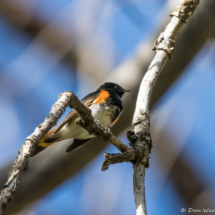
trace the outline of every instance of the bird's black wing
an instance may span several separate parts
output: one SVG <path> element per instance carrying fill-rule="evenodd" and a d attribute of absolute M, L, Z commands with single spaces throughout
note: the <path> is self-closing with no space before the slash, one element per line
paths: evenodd
<path fill-rule="evenodd" d="M 82 140 L 78 139 L 74 139 L 73 143 L 67 147 L 66 152 L 67 153 L 68 153 L 74 150 L 75 149 L 80 147 L 84 144 L 92 139 L 93 138 L 88 138 L 90 139 L 84 139 Z"/>

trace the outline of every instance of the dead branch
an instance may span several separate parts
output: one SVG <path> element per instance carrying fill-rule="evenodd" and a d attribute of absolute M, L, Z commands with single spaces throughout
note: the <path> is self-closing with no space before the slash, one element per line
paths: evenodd
<path fill-rule="evenodd" d="M 106 128 L 102 125 L 101 125 L 99 121 L 95 120 L 91 114 L 91 110 L 84 105 L 84 104 L 80 102 L 78 98 L 72 93 L 73 94 L 71 99 L 70 106 L 72 108 L 73 108 L 79 113 L 80 117 L 81 118 L 77 119 L 75 123 L 79 124 L 84 128 L 91 134 L 93 134 L 98 137 L 103 141 L 105 142 L 108 141 L 114 145 L 116 147 L 122 152 L 128 151 L 129 149 L 129 147 L 123 143 L 117 138 L 113 135 L 109 128 Z"/>
<path fill-rule="evenodd" d="M 129 162 L 136 160 L 136 152 L 133 150 L 130 151 L 122 153 L 116 153 L 112 154 L 108 153 L 104 153 L 105 159 L 102 165 L 102 171 L 108 170 L 109 166 L 109 165 L 114 164 L 125 162 Z"/>
<path fill-rule="evenodd" d="M 31 155 L 36 148 L 37 144 L 42 137 L 44 137 L 53 126 L 56 125 L 57 121 L 63 113 L 68 105 L 76 110 L 79 114 L 81 118 L 77 122 L 91 133 L 96 135 L 104 141 L 110 141 L 114 145 L 122 152 L 128 151 L 129 147 L 124 144 L 113 135 L 110 130 L 102 126 L 98 121 L 93 118 L 91 114 L 91 110 L 86 107 L 83 103 L 79 101 L 78 97 L 73 94 L 75 93 L 68 91 L 63 93 L 59 96 L 59 100 L 54 104 L 49 114 L 49 115 L 41 125 L 35 129 L 34 133 L 33 133 L 28 137 L 19 151 L 19 155 L 16 159 L 13 166 L 12 170 L 9 175 L 9 177 L 1 192 L 0 197 L 0 213 L 4 213 L 3 212 L 7 206 L 12 200 L 13 195 L 15 192 L 18 184 L 21 171 L 25 171 L 27 170 Z"/>
<path fill-rule="evenodd" d="M 145 185 L 144 181 L 145 171 L 145 167 L 149 167 L 149 156 L 151 149 L 151 145 L 147 143 L 150 138 L 150 124 L 149 107 L 152 91 L 160 73 L 168 60 L 171 56 L 174 46 L 175 40 L 177 36 L 181 29 L 188 20 L 191 15 L 192 15 L 198 4 L 198 0 L 181 0 L 178 6 L 175 11 L 171 14 L 172 18 L 170 22 L 167 26 L 165 30 L 159 37 L 154 46 L 153 50 L 157 52 L 147 71 L 142 81 L 139 92 L 132 124 L 133 126 L 134 135 L 136 138 L 134 147 L 144 153 L 144 157 L 142 161 L 133 165 L 134 169 L 134 187 L 133 185 L 134 190 L 136 209 L 136 215 L 143 215 L 147 214 L 146 210 L 145 197 Z M 133 138 L 133 134 L 131 138 L 130 132 L 128 135 L 129 139 Z"/>
<path fill-rule="evenodd" d="M 0 196 L 0 214 L 2 214 L 4 210 L 11 201 L 16 189 L 19 182 L 19 178 L 22 171 L 26 171 L 27 170 L 31 155 L 34 151 L 36 148 L 37 144 L 42 137 L 44 137 L 53 126 L 56 125 L 57 121 L 61 116 L 68 105 L 69 105 L 70 101 L 69 93 L 66 92 L 61 96 L 57 102 L 53 105 L 48 117 L 46 117 L 45 121 L 38 127 L 35 130 L 31 135 L 26 138 L 26 140 L 23 145 L 20 149 L 19 151 L 19 155 L 16 159 L 13 165 L 12 170 L 9 174 L 9 177 L 2 190 Z"/>

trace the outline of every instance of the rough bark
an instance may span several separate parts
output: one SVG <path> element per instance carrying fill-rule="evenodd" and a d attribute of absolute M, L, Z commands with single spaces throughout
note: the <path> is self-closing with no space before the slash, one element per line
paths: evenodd
<path fill-rule="evenodd" d="M 138 95 L 135 111 L 132 124 L 133 124 L 134 136 L 136 136 L 134 147 L 138 146 L 137 147 L 138 150 L 142 150 L 144 154 L 144 159 L 139 163 L 133 164 L 134 170 L 134 176 L 133 180 L 134 182 L 133 186 L 135 198 L 136 210 L 136 215 L 146 215 L 145 192 L 145 186 L 144 182 L 145 172 L 145 167 L 149 167 L 149 156 L 151 149 L 151 144 L 149 144 L 150 134 L 150 126 L 149 107 L 152 91 L 160 73 L 170 57 L 174 48 L 175 39 L 183 26 L 188 20 L 193 13 L 198 4 L 198 0 L 181 0 L 178 6 L 175 11 L 171 14 L 172 18 L 170 22 L 167 26 L 165 30 L 160 36 L 156 42 L 153 49 L 157 52 L 151 64 L 142 81 Z"/>
<path fill-rule="evenodd" d="M 2 214 L 5 209 L 12 200 L 14 194 L 18 185 L 21 172 L 27 170 L 31 155 L 34 151 L 38 143 L 42 137 L 44 137 L 53 126 L 56 125 L 57 121 L 63 113 L 68 105 L 72 108 L 74 108 L 79 114 L 82 120 L 78 120 L 81 126 L 90 131 L 90 133 L 94 134 L 100 138 L 104 141 L 109 141 L 114 144 L 117 148 L 123 152 L 128 151 L 129 147 L 125 145 L 119 140 L 113 136 L 109 129 L 104 127 L 96 120 L 92 117 L 91 112 L 84 104 L 80 102 L 77 96 L 75 96 L 73 92 L 70 91 L 62 93 L 59 97 L 59 100 L 54 104 L 49 114 L 49 115 L 41 125 L 35 129 L 34 133 L 33 133 L 28 137 L 19 151 L 19 155 L 16 159 L 13 165 L 12 171 L 10 172 L 9 177 L 1 192 L 0 197 L 0 214 Z"/>
<path fill-rule="evenodd" d="M 102 171 L 108 170 L 109 166 L 109 165 L 114 164 L 125 162 L 131 162 L 132 160 L 134 161 L 136 160 L 137 152 L 133 150 L 127 152 L 114 154 L 104 153 L 105 159 L 102 165 Z"/>
<path fill-rule="evenodd" d="M 91 134 L 93 134 L 98 137 L 103 141 L 105 142 L 107 141 L 111 143 L 116 147 L 122 152 L 125 152 L 129 150 L 129 147 L 127 146 L 123 143 L 117 138 L 113 135 L 109 128 L 106 128 L 102 125 L 96 119 L 95 120 L 91 114 L 91 110 L 87 108 L 84 104 L 80 102 L 78 98 L 73 94 L 72 99 L 71 97 L 70 107 L 75 109 L 79 114 L 80 118 L 76 120 L 75 124 L 76 123 L 79 124 L 84 128 Z"/>
<path fill-rule="evenodd" d="M 41 125 L 35 129 L 35 130 L 31 135 L 26 138 L 26 140 L 23 145 L 20 149 L 19 151 L 19 155 L 16 159 L 13 165 L 12 170 L 9 174 L 9 177 L 2 190 L 0 196 L 0 214 L 2 214 L 5 209 L 10 202 L 12 201 L 13 195 L 15 193 L 17 186 L 18 185 L 21 172 L 27 170 L 30 158 L 35 149 L 37 144 L 42 137 L 44 137 L 53 126 L 56 125 L 57 121 L 61 116 L 66 108 L 69 104 L 70 101 L 68 93 L 64 93 L 60 98 L 53 106 L 49 114 L 49 115 Z"/>

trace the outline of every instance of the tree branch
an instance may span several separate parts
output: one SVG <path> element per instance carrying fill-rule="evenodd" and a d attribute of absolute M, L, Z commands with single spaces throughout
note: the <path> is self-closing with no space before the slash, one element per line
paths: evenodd
<path fill-rule="evenodd" d="M 53 105 L 48 117 L 45 120 L 40 126 L 36 128 L 34 132 L 31 135 L 26 138 L 26 140 L 23 145 L 20 149 L 19 151 L 19 155 L 16 159 L 13 165 L 12 170 L 9 174 L 9 177 L 5 185 L 4 185 L 0 195 L 0 214 L 2 214 L 4 210 L 11 201 L 16 189 L 19 182 L 19 178 L 21 173 L 21 171 L 26 171 L 28 167 L 28 165 L 31 155 L 34 151 L 36 148 L 37 144 L 42 137 L 44 137 L 53 126 L 56 125 L 58 119 L 59 119 L 70 102 L 70 96 L 68 92 L 67 92 L 63 94 L 62 95 L 57 102 Z"/>
<path fill-rule="evenodd" d="M 98 137 L 103 141 L 105 142 L 108 141 L 114 145 L 116 147 L 122 152 L 125 152 L 129 150 L 129 147 L 123 143 L 116 137 L 113 135 L 109 128 L 106 128 L 102 125 L 96 119 L 95 120 L 91 114 L 91 110 L 85 106 L 82 102 L 80 102 L 78 98 L 73 94 L 70 105 L 71 108 L 74 108 L 79 114 L 80 116 L 81 117 L 74 122 L 80 125 L 84 128 L 91 134 L 93 134 Z"/>
<path fill-rule="evenodd" d="M 105 159 L 102 165 L 102 171 L 108 170 L 109 166 L 109 165 L 114 164 L 125 162 L 130 162 L 136 160 L 136 151 L 132 150 L 127 152 L 121 153 L 114 153 L 112 154 L 108 153 L 104 153 Z"/>
<path fill-rule="evenodd" d="M 145 167 L 149 167 L 149 156 L 151 149 L 151 145 L 147 143 L 150 136 L 150 124 L 149 107 L 151 95 L 153 89 L 158 77 L 167 61 L 171 56 L 174 46 L 175 40 L 177 36 L 181 29 L 188 20 L 193 13 L 198 4 L 198 0 L 181 0 L 178 6 L 175 11 L 171 14 L 172 18 L 170 22 L 167 26 L 165 30 L 159 37 L 154 46 L 153 50 L 157 52 L 147 71 L 142 81 L 139 92 L 137 100 L 136 107 L 132 123 L 134 127 L 133 130 L 136 137 L 135 143 L 134 147 L 139 150 L 142 148 L 144 155 L 144 159 L 139 163 L 133 165 L 134 169 L 134 190 L 136 209 L 136 215 L 143 215 L 147 214 L 146 210 L 145 197 L 145 186 L 144 182 L 145 172 Z M 128 139 L 134 138 L 129 135 L 133 132 L 128 133 Z"/>
<path fill-rule="evenodd" d="M 49 115 L 41 125 L 35 129 L 34 133 L 33 133 L 28 137 L 19 151 L 19 155 L 16 159 L 13 165 L 12 171 L 10 172 L 9 177 L 1 192 L 0 199 L 0 213 L 2 213 L 7 206 L 12 200 L 13 195 L 19 182 L 19 178 L 22 171 L 27 171 L 28 165 L 31 155 L 35 150 L 38 143 L 42 137 L 44 137 L 53 126 L 56 125 L 57 121 L 63 113 L 68 105 L 76 110 L 82 118 L 75 121 L 86 129 L 91 133 L 96 135 L 104 141 L 109 141 L 114 145 L 122 152 L 128 151 L 129 147 L 124 144 L 111 133 L 109 128 L 103 127 L 98 121 L 93 118 L 91 114 L 91 110 L 86 107 L 78 98 L 73 92 L 69 91 L 63 93 L 59 96 L 59 100 L 54 104 L 49 114 Z"/>

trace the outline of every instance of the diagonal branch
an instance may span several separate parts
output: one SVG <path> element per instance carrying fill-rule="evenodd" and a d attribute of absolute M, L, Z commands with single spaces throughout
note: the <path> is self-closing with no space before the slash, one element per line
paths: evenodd
<path fill-rule="evenodd" d="M 93 134 L 98 137 L 103 141 L 105 142 L 108 141 L 114 145 L 116 147 L 122 152 L 125 152 L 129 150 L 129 147 L 123 143 L 116 137 L 113 135 L 109 128 L 106 128 L 102 125 L 96 119 L 95 120 L 91 114 L 91 110 L 88 108 L 81 102 L 80 101 L 77 96 L 75 96 L 71 91 L 72 95 L 71 101 L 70 103 L 70 107 L 75 109 L 79 114 L 81 118 L 80 118 L 76 120 L 76 123 L 81 125 L 84 128 L 91 134 Z"/>
<path fill-rule="evenodd" d="M 19 151 L 19 155 L 16 159 L 13 165 L 12 171 L 10 172 L 9 177 L 1 192 L 0 197 L 0 214 L 2 214 L 4 210 L 7 206 L 12 200 L 13 195 L 15 192 L 18 184 L 21 171 L 25 171 L 27 170 L 31 155 L 36 148 L 37 144 L 42 137 L 44 137 L 53 126 L 56 125 L 57 121 L 61 116 L 65 110 L 67 106 L 69 106 L 77 110 L 77 111 L 82 118 L 77 121 L 80 125 L 87 129 L 91 133 L 96 135 L 104 141 L 109 141 L 118 148 L 121 152 L 125 152 L 129 150 L 129 147 L 124 144 L 111 133 L 110 129 L 104 127 L 97 121 L 92 117 L 91 112 L 84 104 L 80 102 L 77 96 L 76 97 L 72 91 L 68 91 L 63 93 L 59 96 L 59 100 L 54 104 L 49 114 L 49 115 L 41 125 L 35 129 L 35 131 L 28 137 Z"/>
<path fill-rule="evenodd" d="M 136 159 L 137 153 L 134 154 L 135 162 L 133 165 L 134 171 L 133 182 L 134 196 L 135 194 L 136 214 L 139 215 L 146 215 L 145 192 L 145 167 L 149 167 L 149 155 L 152 147 L 150 133 L 150 116 L 149 107 L 152 91 L 154 87 L 159 75 L 167 62 L 170 58 L 174 49 L 175 40 L 178 34 L 182 28 L 189 18 L 193 13 L 198 4 L 198 0 L 181 0 L 180 3 L 174 12 L 170 15 L 173 17 L 163 33 L 161 33 L 159 37 L 154 46 L 153 50 L 157 52 L 149 67 L 142 81 L 139 92 L 137 100 L 136 107 L 132 123 L 134 128 L 127 133 L 128 138 L 131 142 L 134 149 L 145 155 L 139 160 Z M 127 154 L 123 153 L 124 154 L 105 154 L 105 160 L 102 166 L 102 170 L 107 169 L 110 164 L 119 163 L 126 161 L 130 161 L 129 158 L 130 158 Z M 133 157 L 132 153 L 131 157 Z"/>
<path fill-rule="evenodd" d="M 181 0 L 178 6 L 175 11 L 171 14 L 172 18 L 167 26 L 165 30 L 159 37 L 154 46 L 153 50 L 157 52 L 149 67 L 143 79 L 140 87 L 135 110 L 132 123 L 134 127 L 133 129 L 134 135 L 136 138 L 134 147 L 139 150 L 143 150 L 145 155 L 143 160 L 139 163 L 133 164 L 134 170 L 134 190 L 136 209 L 136 215 L 142 215 L 147 214 L 146 210 L 145 197 L 145 186 L 144 182 L 145 172 L 145 167 L 149 167 L 149 156 L 151 149 L 151 145 L 147 143 L 150 136 L 150 122 L 149 107 L 151 95 L 156 82 L 160 73 L 170 57 L 171 57 L 177 35 L 193 13 L 198 4 L 198 0 Z M 133 138 L 131 132 L 127 134 L 129 139 Z"/>
<path fill-rule="evenodd" d="M 16 189 L 19 182 L 19 178 L 22 171 L 26 171 L 28 167 L 28 165 L 31 155 L 36 148 L 37 144 L 42 137 L 44 137 L 53 126 L 56 125 L 57 121 L 63 113 L 66 108 L 69 104 L 70 102 L 70 98 L 68 93 L 64 93 L 60 98 L 53 106 L 49 114 L 49 115 L 41 125 L 35 129 L 35 130 L 30 136 L 26 138 L 26 140 L 23 145 L 20 149 L 19 151 L 19 155 L 16 159 L 13 165 L 12 170 L 9 174 L 9 177 L 5 185 L 4 185 L 0 195 L 0 214 L 2 214 L 7 205 L 12 201 L 13 194 L 14 194 Z"/>

